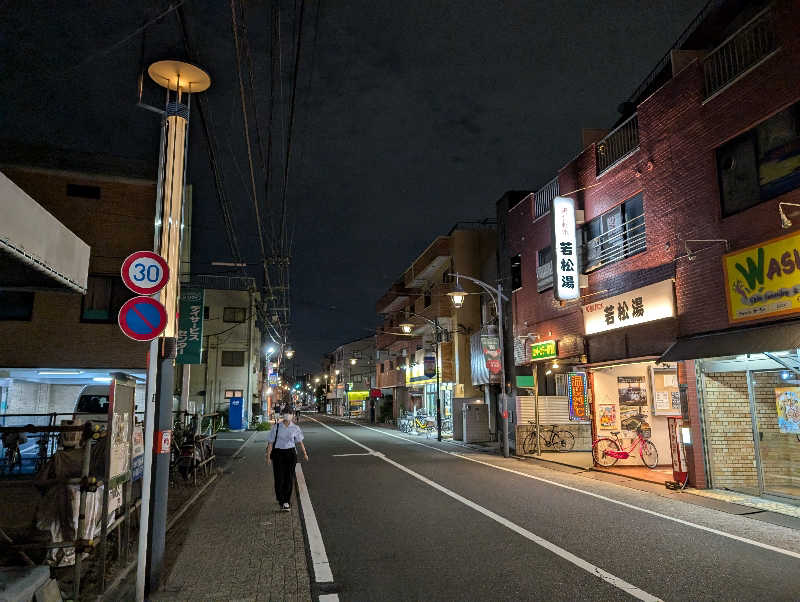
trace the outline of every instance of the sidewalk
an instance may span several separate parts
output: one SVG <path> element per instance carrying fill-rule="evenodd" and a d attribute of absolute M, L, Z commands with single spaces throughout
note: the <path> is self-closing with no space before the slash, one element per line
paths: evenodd
<path fill-rule="evenodd" d="M 292 509 L 288 514 L 280 512 L 274 499 L 272 472 L 265 462 L 266 432 L 258 432 L 248 442 L 238 456 L 233 458 L 216 485 L 193 517 L 182 542 L 167 542 L 168 556 L 175 555 L 161 591 L 148 599 L 155 601 L 195 600 L 283 600 L 310 601 L 312 597 L 298 500 L 294 495 Z M 170 552 L 171 545 L 181 547 Z"/>

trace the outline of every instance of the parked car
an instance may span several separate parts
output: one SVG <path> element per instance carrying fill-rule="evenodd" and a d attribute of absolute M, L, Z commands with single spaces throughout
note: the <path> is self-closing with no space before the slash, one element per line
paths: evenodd
<path fill-rule="evenodd" d="M 86 422 L 94 422 L 103 423 L 107 422 L 110 389 L 110 385 L 85 385 L 77 397 L 74 413 L 74 418 Z"/>

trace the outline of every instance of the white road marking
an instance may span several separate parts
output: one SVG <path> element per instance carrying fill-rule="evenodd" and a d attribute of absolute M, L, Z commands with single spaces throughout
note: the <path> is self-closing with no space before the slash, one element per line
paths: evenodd
<path fill-rule="evenodd" d="M 507 472 L 579 493 L 661 518 L 741 542 L 795 558 L 800 559 L 800 553 L 771 545 L 685 520 L 644 508 L 599 494 L 516 470 L 500 466 L 463 455 L 456 452 L 445 450 L 371 427 L 348 421 L 343 421 L 348 423 L 414 444 L 468 461 L 483 465 L 498 470 Z"/>
<path fill-rule="evenodd" d="M 348 454 L 333 454 L 332 457 L 341 457 L 360 456 L 366 456 L 375 455 L 371 453 L 350 453 Z"/>
<path fill-rule="evenodd" d="M 333 582 L 333 578 L 321 533 L 311 501 L 301 465 L 297 463 L 295 468 L 300 500 L 308 539 L 315 579 L 316 583 L 326 583 Z"/>
<path fill-rule="evenodd" d="M 651 602 L 659 602 L 660 599 L 600 568 L 503 517 L 389 458 L 382 454 L 364 445 L 330 426 L 312 418 L 316 422 L 354 444 L 377 456 L 384 461 L 446 495 L 506 527 L 569 562 L 640 600 Z"/>
<path fill-rule="evenodd" d="M 320 601 L 318 602 L 338 602 L 339 600 L 338 594 L 324 594 L 319 596 L 318 600 Z"/>

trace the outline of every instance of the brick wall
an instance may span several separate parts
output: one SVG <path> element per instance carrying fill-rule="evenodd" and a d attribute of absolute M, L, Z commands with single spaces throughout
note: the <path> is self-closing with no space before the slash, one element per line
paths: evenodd
<path fill-rule="evenodd" d="M 726 372 L 724 373 L 704 373 L 703 378 L 703 395 L 706 430 L 706 444 L 709 456 L 711 487 L 758 492 L 758 484 L 746 372 Z"/>
<path fill-rule="evenodd" d="M 680 384 L 685 384 L 687 388 L 688 416 L 692 444 L 685 447 L 687 454 L 687 464 L 689 472 L 689 484 L 697 488 L 708 488 L 708 478 L 705 467 L 702 429 L 699 410 L 696 367 L 694 361 L 678 362 L 678 379 Z"/>
<path fill-rule="evenodd" d="M 144 180 L 93 177 L 85 175 L 20 168 L 3 168 L 6 175 L 91 247 L 89 274 L 119 275 L 122 262 L 127 255 L 136 250 L 152 249 L 155 202 L 155 184 Z M 36 292 L 32 320 L 28 322 L 0 321 L 0 367 L 50 367 L 145 368 L 146 343 L 138 343 L 126 338 L 116 324 L 81 323 L 81 296 L 75 294 Z M 100 186 L 101 200 L 66 196 L 67 184 Z"/>

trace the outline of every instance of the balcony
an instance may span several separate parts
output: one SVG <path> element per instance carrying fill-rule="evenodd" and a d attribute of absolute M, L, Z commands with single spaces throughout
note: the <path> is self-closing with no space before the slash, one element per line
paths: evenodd
<path fill-rule="evenodd" d="M 448 236 L 440 236 L 416 259 L 404 275 L 404 279 L 406 287 L 421 289 L 430 285 L 433 281 L 437 279 L 439 272 L 450 263 L 452 253 L 451 244 L 451 238 Z"/>
<path fill-rule="evenodd" d="M 548 262 L 543 265 L 538 266 L 536 270 L 537 278 L 537 291 L 540 292 L 553 287 L 553 278 L 552 263 Z"/>
<path fill-rule="evenodd" d="M 596 144 L 595 150 L 596 156 L 596 174 L 599 176 L 639 148 L 638 117 L 635 113 Z"/>
<path fill-rule="evenodd" d="M 596 237 L 586 242 L 583 257 L 585 261 L 583 272 L 588 273 L 614 262 L 631 256 L 646 250 L 646 241 L 645 220 L 644 213 L 629 220 L 618 227 L 611 229 Z"/>
<path fill-rule="evenodd" d="M 534 204 L 534 220 L 535 220 L 549 213 L 552 200 L 559 194 L 559 188 L 558 177 L 556 176 L 541 188 L 534 193 L 533 206 Z"/>
<path fill-rule="evenodd" d="M 774 26 L 774 14 L 771 7 L 767 7 L 703 59 L 703 65 L 706 101 L 766 60 L 779 49 Z"/>

